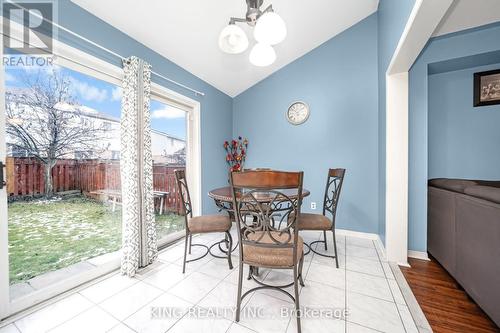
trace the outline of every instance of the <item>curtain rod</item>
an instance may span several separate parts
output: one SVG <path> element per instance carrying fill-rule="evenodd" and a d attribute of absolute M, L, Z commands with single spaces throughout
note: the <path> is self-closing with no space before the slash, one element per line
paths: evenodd
<path fill-rule="evenodd" d="M 42 20 L 47 22 L 56 27 L 63 30 L 72 35 L 110 54 L 121 59 L 122 61 L 127 59 L 127 58 L 103 46 L 92 41 L 87 38 L 68 29 L 64 27 L 33 12 L 29 13 Z M 166 77 L 159 73 L 152 70 L 152 73 L 160 78 L 196 94 L 196 95 L 205 96 L 205 93 L 199 91 L 183 84 Z M 10 1 L 6 1 L 9 3 L 17 7 L 18 8 L 26 11 L 26 8 Z"/>

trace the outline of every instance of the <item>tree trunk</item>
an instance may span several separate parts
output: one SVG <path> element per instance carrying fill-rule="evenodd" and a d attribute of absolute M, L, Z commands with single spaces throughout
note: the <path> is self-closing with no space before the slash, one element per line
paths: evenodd
<path fill-rule="evenodd" d="M 46 163 L 44 163 L 45 179 L 45 197 L 50 199 L 53 195 L 53 186 L 52 169 L 55 164 L 50 161 Z"/>

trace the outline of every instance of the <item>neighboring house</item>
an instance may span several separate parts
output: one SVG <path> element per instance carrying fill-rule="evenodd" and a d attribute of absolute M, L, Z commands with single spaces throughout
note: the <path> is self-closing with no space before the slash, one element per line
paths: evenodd
<path fill-rule="evenodd" d="M 95 128 L 100 128 L 103 134 L 101 134 L 94 150 L 89 152 L 87 149 L 73 149 L 65 153 L 65 158 L 70 159 L 103 159 L 114 160 L 120 158 L 120 119 L 88 107 L 65 104 L 57 106 L 60 110 L 76 114 L 71 123 L 75 126 L 92 126 Z M 154 163 L 177 164 L 185 163 L 185 148 L 186 144 L 185 140 L 170 135 L 164 132 L 156 130 L 151 130 L 152 144 L 152 152 Z M 25 105 L 14 103 L 14 94 L 18 95 L 26 92 L 19 89 L 9 89 L 6 93 L 6 103 L 10 103 L 11 107 L 15 108 L 19 119 L 12 119 L 9 121 L 28 121 L 36 118 L 33 114 L 33 110 Z M 29 157 L 29 154 L 23 149 L 16 147 L 14 137 L 7 135 L 7 155 L 14 157 Z M 35 125 L 33 131 L 40 131 Z M 40 134 L 33 133 L 35 136 Z"/>
<path fill-rule="evenodd" d="M 163 132 L 156 130 L 151 130 L 152 147 L 152 151 L 153 159 L 154 163 L 178 164 L 179 156 L 179 152 L 183 152 L 182 160 L 185 162 L 185 150 L 186 144 L 185 140 L 180 139 Z"/>

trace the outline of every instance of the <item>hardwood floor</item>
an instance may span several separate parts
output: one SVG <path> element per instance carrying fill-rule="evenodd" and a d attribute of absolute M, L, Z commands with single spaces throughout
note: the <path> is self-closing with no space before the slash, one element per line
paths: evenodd
<path fill-rule="evenodd" d="M 461 332 L 500 332 L 500 330 L 465 292 L 461 287 L 433 257 L 431 261 L 418 260 L 410 258 L 409 261 L 412 268 L 400 267 L 418 302 L 434 332 L 438 333 Z"/>

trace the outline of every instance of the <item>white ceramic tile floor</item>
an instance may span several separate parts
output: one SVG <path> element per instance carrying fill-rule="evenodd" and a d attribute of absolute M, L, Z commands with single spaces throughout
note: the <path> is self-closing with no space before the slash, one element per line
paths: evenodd
<path fill-rule="evenodd" d="M 252 330 L 241 325 L 237 323 L 233 323 L 226 333 L 254 333 L 256 332 Z"/>
<path fill-rule="evenodd" d="M 108 333 L 134 333 L 136 332 L 122 323 L 119 324 L 111 329 Z"/>
<path fill-rule="evenodd" d="M 206 333 L 213 333 L 226 332 L 232 324 L 232 320 L 230 320 L 223 318 L 200 318 L 195 316 L 191 316 L 188 314 L 182 318 L 179 322 L 175 324 L 171 330 L 169 330 L 169 333 L 197 333 L 201 332 Z"/>
<path fill-rule="evenodd" d="M 95 303 L 99 303 L 121 291 L 131 286 L 140 280 L 135 279 L 131 279 L 125 276 L 118 274 L 116 274 L 111 277 L 97 283 L 87 288 L 83 291 L 81 293 L 84 297 Z"/>
<path fill-rule="evenodd" d="M 69 332 L 74 333 L 85 333 L 90 332 L 97 333 L 101 332 L 104 333 L 108 331 L 115 326 L 119 324 L 119 321 L 103 310 L 98 307 L 93 307 L 88 310 L 78 315 L 71 320 L 67 321 L 60 325 L 49 331 L 51 333 L 65 333 Z"/>
<path fill-rule="evenodd" d="M 384 278 L 372 276 L 365 274 L 352 271 L 347 271 L 346 273 L 347 291 L 374 297 L 390 301 L 393 301 L 393 296 L 387 280 Z"/>
<path fill-rule="evenodd" d="M 143 281 L 160 289 L 167 291 L 189 275 L 189 272 L 182 274 L 182 270 L 181 266 L 166 263 L 163 267 L 156 271 L 152 272 L 144 277 Z"/>
<path fill-rule="evenodd" d="M 18 320 L 14 323 L 0 329 L 0 333 L 63 332 L 162 332 L 265 333 L 278 332 L 296 332 L 296 321 L 294 317 L 282 315 L 282 309 L 293 310 L 293 302 L 285 295 L 271 290 L 261 290 L 246 297 L 242 304 L 243 310 L 261 314 L 264 318 L 256 319 L 243 313 L 239 323 L 234 323 L 234 308 L 236 301 L 236 287 L 238 276 L 238 256 L 233 256 L 234 269 L 230 272 L 226 260 L 207 257 L 200 262 L 188 263 L 186 274 L 182 274 L 183 242 L 163 250 L 159 257 L 159 264 L 151 271 L 131 279 L 115 274 L 76 293 Z M 302 332 L 329 333 L 397 332 L 414 333 L 417 329 L 389 265 L 383 261 L 374 241 L 365 239 L 338 235 L 337 240 L 340 268 L 335 268 L 334 260 L 311 253 L 306 257 L 303 270 L 306 286 L 300 289 L 300 302 L 306 309 L 335 310 L 337 314 L 348 313 L 340 318 L 302 318 Z M 260 276 L 268 282 L 282 284 L 291 281 L 291 271 L 260 269 Z M 256 282 L 247 280 L 247 267 L 243 274 L 244 290 L 257 286 Z M 306 232 L 304 238 L 308 241 L 322 238 L 322 233 Z M 213 236 L 195 237 L 197 243 L 210 243 L 217 239 Z M 334 249 L 330 232 L 328 250 Z M 317 250 L 324 252 L 323 244 L 317 244 Z M 154 316 L 155 312 L 163 314 L 160 318 Z M 201 253 L 196 248 L 192 256 Z"/>
<path fill-rule="evenodd" d="M 123 320 L 132 314 L 163 293 L 163 291 L 144 282 L 139 282 L 99 304 L 102 308 L 120 320 Z"/>
<path fill-rule="evenodd" d="M 0 328 L 0 332 L 3 333 L 18 333 L 20 332 L 14 324 L 10 324 L 4 327 Z"/>
<path fill-rule="evenodd" d="M 15 322 L 15 324 L 22 333 L 30 333 L 45 332 L 65 322 L 94 306 L 92 302 L 79 294 L 74 294 L 66 298 L 33 313 Z"/>
<path fill-rule="evenodd" d="M 124 320 L 124 323 L 130 328 L 137 332 L 145 333 L 164 332 L 171 328 L 176 322 L 182 318 L 193 305 L 193 304 L 168 293 L 164 293 L 164 294 L 148 304 Z M 175 310 L 170 316 L 163 318 L 164 317 L 156 318 L 152 318 L 152 308 L 156 307 L 160 308 L 167 307 Z"/>

